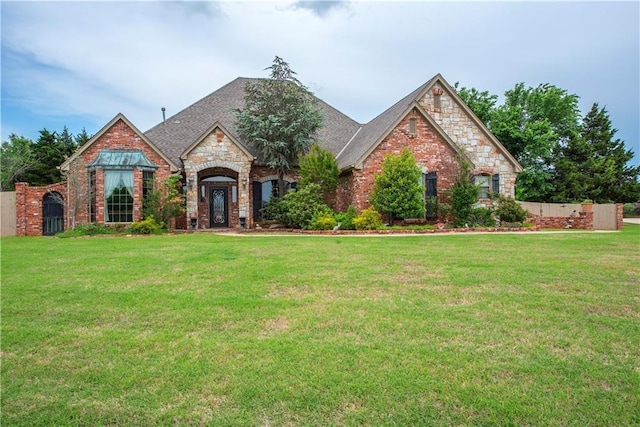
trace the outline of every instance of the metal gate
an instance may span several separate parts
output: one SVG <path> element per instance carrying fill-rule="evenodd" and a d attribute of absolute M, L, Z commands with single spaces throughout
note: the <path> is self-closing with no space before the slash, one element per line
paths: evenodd
<path fill-rule="evenodd" d="M 46 194 L 43 200 L 43 235 L 47 236 L 51 236 L 57 233 L 64 231 L 64 207 L 62 201 L 62 196 L 56 192 L 53 192 Z"/>
<path fill-rule="evenodd" d="M 593 204 L 593 226 L 594 230 L 617 230 L 617 208 L 616 204 Z"/>

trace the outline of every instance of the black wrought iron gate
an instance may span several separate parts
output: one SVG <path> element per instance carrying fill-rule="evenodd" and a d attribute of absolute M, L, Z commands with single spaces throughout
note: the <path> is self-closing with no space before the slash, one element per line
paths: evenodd
<path fill-rule="evenodd" d="M 43 200 L 43 235 L 48 236 L 54 235 L 57 233 L 64 231 L 64 208 L 61 194 L 53 192 L 55 193 L 48 193 Z"/>

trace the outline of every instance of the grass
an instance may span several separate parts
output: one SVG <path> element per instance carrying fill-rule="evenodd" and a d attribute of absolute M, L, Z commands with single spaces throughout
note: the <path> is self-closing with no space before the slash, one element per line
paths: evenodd
<path fill-rule="evenodd" d="M 47 238 L 2 238 L 1 425 L 12 425 L 527 425 L 640 425 L 640 246 L 640 226 L 627 225 L 622 233 L 585 233 L 385 236 L 225 236 L 198 234 L 141 237 Z"/>

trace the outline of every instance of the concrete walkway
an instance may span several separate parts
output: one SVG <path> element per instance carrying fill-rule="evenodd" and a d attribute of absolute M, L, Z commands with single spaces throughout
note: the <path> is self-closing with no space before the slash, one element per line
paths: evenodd
<path fill-rule="evenodd" d="M 640 218 L 623 218 L 623 223 L 636 224 L 640 224 Z"/>

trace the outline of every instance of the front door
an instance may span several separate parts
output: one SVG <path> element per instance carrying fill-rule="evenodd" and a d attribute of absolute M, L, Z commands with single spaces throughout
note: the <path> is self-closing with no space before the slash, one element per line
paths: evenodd
<path fill-rule="evenodd" d="M 228 227 L 228 187 L 210 187 L 210 217 L 209 219 L 210 227 Z"/>

